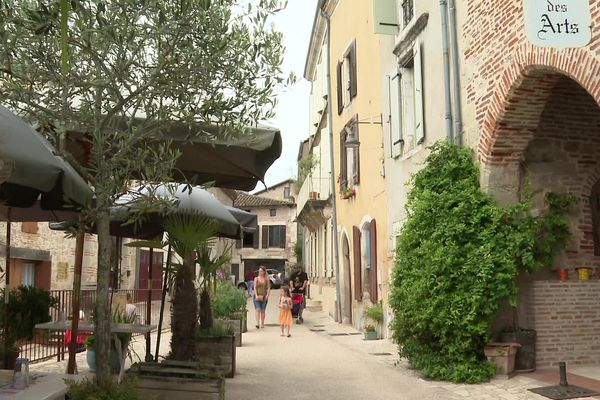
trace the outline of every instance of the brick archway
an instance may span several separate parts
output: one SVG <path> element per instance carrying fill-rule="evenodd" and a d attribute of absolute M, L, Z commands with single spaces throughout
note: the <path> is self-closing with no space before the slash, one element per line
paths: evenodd
<path fill-rule="evenodd" d="M 553 49 L 538 49 L 528 44 L 520 47 L 513 58 L 513 63 L 506 68 L 494 88 L 492 97 L 487 101 L 485 117 L 482 121 L 478 152 L 482 167 L 481 183 L 484 189 L 495 196 L 502 203 L 510 203 L 516 200 L 519 185 L 520 165 L 523 159 L 524 152 L 531 140 L 539 124 L 541 115 L 554 87 L 566 77 L 576 82 L 589 93 L 596 103 L 600 106 L 600 62 L 587 51 L 576 49 L 559 52 Z"/>

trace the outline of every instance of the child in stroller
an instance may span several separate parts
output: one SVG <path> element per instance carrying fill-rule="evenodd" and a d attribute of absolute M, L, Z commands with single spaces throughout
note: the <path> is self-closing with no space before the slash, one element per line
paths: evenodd
<path fill-rule="evenodd" d="M 292 317 L 296 319 L 296 323 L 299 324 L 301 323 L 301 315 L 304 299 L 304 297 L 302 293 L 293 293 L 292 296 Z"/>

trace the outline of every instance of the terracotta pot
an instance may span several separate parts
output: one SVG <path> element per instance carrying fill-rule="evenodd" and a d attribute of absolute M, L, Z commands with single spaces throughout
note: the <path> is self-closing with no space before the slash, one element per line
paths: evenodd
<path fill-rule="evenodd" d="M 569 270 L 566 268 L 561 268 L 557 270 L 558 274 L 558 279 L 561 281 L 565 281 L 569 280 Z"/>

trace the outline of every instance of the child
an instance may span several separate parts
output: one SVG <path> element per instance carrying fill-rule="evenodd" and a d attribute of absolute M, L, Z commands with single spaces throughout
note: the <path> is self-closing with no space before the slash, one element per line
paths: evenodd
<path fill-rule="evenodd" d="M 279 319 L 279 323 L 281 327 L 281 336 L 284 336 L 284 327 L 287 327 L 287 337 L 291 337 L 290 331 L 293 320 L 292 315 L 292 300 L 289 288 L 285 287 L 282 289 L 282 293 L 279 300 L 279 306 L 280 310 Z"/>

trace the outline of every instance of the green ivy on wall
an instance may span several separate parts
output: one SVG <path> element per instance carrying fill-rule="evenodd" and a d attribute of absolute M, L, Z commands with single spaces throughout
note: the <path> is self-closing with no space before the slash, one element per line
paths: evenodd
<path fill-rule="evenodd" d="M 530 201 L 524 201 L 510 207 L 501 207 L 491 197 L 480 189 L 478 167 L 474 164 L 472 151 L 446 142 L 438 142 L 432 146 L 424 168 L 413 176 L 407 206 L 408 217 L 399 236 L 390 302 L 395 315 L 392 327 L 401 355 L 426 376 L 435 379 L 474 383 L 488 380 L 495 372 L 494 366 L 487 362 L 483 353 L 483 347 L 488 338 L 490 327 L 503 301 L 507 299 L 516 304 L 517 285 L 514 281 L 521 267 L 533 272 L 550 264 L 554 254 L 564 248 L 570 236 L 565 214 L 574 200 L 572 196 L 552 194 L 547 197 L 548 208 L 538 217 L 532 215 Z"/>

